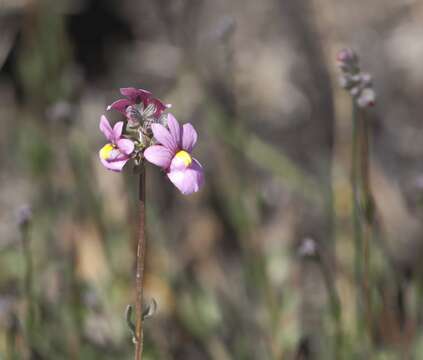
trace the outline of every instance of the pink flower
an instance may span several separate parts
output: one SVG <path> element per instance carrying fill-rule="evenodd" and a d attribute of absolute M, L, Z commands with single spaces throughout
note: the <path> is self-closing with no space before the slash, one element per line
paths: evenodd
<path fill-rule="evenodd" d="M 109 141 L 110 142 L 103 146 L 99 152 L 99 156 L 102 163 L 107 169 L 118 172 L 122 171 L 123 167 L 130 158 L 130 156 L 134 150 L 134 143 L 128 139 L 122 138 L 123 125 L 124 125 L 123 121 L 117 122 L 112 128 L 107 118 L 102 114 L 100 122 L 100 129 Z"/>
<path fill-rule="evenodd" d="M 153 110 L 151 115 L 157 118 L 162 114 L 162 112 L 171 106 L 170 104 L 165 104 L 158 99 L 153 97 L 152 93 L 146 90 L 140 89 L 131 88 L 121 88 L 120 92 L 122 95 L 127 97 L 127 99 L 120 99 L 114 102 L 106 108 L 107 110 L 114 109 L 122 113 L 128 117 L 127 111 L 129 107 L 137 106 L 142 104 L 142 110 L 146 110 L 150 106 Z"/>
<path fill-rule="evenodd" d="M 168 124 L 169 130 L 162 125 L 157 123 L 151 125 L 154 137 L 161 144 L 149 146 L 144 153 L 145 158 L 150 162 L 164 169 L 171 182 L 180 190 L 182 194 L 187 195 L 198 191 L 204 183 L 204 175 L 202 165 L 190 155 L 196 143 L 198 135 L 193 126 L 189 123 L 184 124 L 181 128 L 177 120 L 172 114 L 168 114 Z"/>

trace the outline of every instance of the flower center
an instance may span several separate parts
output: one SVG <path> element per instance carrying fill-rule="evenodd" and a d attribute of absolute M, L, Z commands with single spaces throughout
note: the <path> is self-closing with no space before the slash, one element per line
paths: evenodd
<path fill-rule="evenodd" d="M 112 152 L 115 148 L 116 147 L 112 144 L 108 143 L 101 148 L 100 153 L 100 157 L 104 160 L 108 160 L 110 157 Z"/>
<path fill-rule="evenodd" d="M 175 156 L 176 158 L 181 159 L 187 168 L 192 163 L 192 159 L 191 155 L 187 152 L 183 150 L 182 150 L 178 152 L 177 152 Z"/>

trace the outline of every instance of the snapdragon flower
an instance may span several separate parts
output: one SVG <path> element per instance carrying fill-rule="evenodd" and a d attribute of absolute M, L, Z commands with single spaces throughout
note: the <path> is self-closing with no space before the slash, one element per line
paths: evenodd
<path fill-rule="evenodd" d="M 118 172 L 122 171 L 123 167 L 131 157 L 134 150 L 134 142 L 128 139 L 122 137 L 124 122 L 122 121 L 117 122 L 112 128 L 107 118 L 102 114 L 100 122 L 100 129 L 109 141 L 109 142 L 100 149 L 99 156 L 102 163 L 107 169 Z"/>
<path fill-rule="evenodd" d="M 145 150 L 144 157 L 150 162 L 162 168 L 166 173 L 170 181 L 180 190 L 182 194 L 187 195 L 198 191 L 202 186 L 204 182 L 204 175 L 202 166 L 191 154 L 196 143 L 198 136 L 196 131 L 190 123 L 186 123 L 181 127 L 179 123 L 172 114 L 168 114 L 167 123 L 169 130 L 161 124 L 155 123 L 151 125 L 152 130 L 154 137 L 159 144 L 152 145 Z"/>
<path fill-rule="evenodd" d="M 102 115 L 100 123 L 100 129 L 109 141 L 99 152 L 101 162 L 107 169 L 120 172 L 129 160 L 133 159 L 135 167 L 142 166 L 144 159 L 162 168 L 171 182 L 185 195 L 199 191 L 204 182 L 204 175 L 202 166 L 191 154 L 198 137 L 196 130 L 189 122 L 181 126 L 174 116 L 164 112 L 171 106 L 165 104 L 153 96 L 149 91 L 132 88 L 121 88 L 120 93 L 128 98 L 117 100 L 107 107 L 107 110 L 114 109 L 125 115 L 125 121 L 119 121 L 112 127 L 106 117 Z"/>

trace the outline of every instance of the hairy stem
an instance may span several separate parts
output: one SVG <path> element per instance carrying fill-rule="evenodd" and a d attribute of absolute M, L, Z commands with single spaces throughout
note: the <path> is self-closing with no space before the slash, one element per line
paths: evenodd
<path fill-rule="evenodd" d="M 145 181 L 146 177 L 145 175 L 146 169 L 144 164 L 141 165 L 141 171 L 139 179 L 139 228 L 136 259 L 136 293 L 135 314 L 136 318 L 135 333 L 135 360 L 142 360 L 143 342 L 143 311 L 142 307 L 143 295 L 143 284 L 144 268 L 146 244 L 145 227 L 145 214 L 146 210 L 145 201 Z"/>

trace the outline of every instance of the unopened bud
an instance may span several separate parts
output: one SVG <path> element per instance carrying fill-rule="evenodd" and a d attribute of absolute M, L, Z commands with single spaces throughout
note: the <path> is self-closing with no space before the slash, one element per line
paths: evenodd
<path fill-rule="evenodd" d="M 352 66 L 357 65 L 358 61 L 358 57 L 356 53 L 350 48 L 345 48 L 338 52 L 338 53 L 336 57 L 337 61 L 342 64 L 343 63 Z"/>
<path fill-rule="evenodd" d="M 317 244 L 315 240 L 311 238 L 304 238 L 298 250 L 298 254 L 301 256 L 306 257 L 313 257 L 317 255 Z"/>
<path fill-rule="evenodd" d="M 359 86 L 356 86 L 350 89 L 350 94 L 354 97 L 358 96 L 360 92 L 360 90 L 361 90 Z"/>
<path fill-rule="evenodd" d="M 229 38 L 233 33 L 235 29 L 236 25 L 235 19 L 231 16 L 227 15 L 225 16 L 223 16 L 223 17 L 218 25 L 215 30 L 215 35 L 217 39 L 221 40 L 225 40 Z"/>
<path fill-rule="evenodd" d="M 29 224 L 32 218 L 32 210 L 30 206 L 28 205 L 23 205 L 18 211 L 17 218 L 17 222 L 20 227 L 27 227 Z"/>
<path fill-rule="evenodd" d="M 362 83 L 367 86 L 373 85 L 372 84 L 372 80 L 373 80 L 371 75 L 368 73 L 362 73 L 361 76 Z"/>
<path fill-rule="evenodd" d="M 357 105 L 362 108 L 374 106 L 375 104 L 376 96 L 374 90 L 370 88 L 365 88 L 357 99 Z"/>
<path fill-rule="evenodd" d="M 130 105 L 132 106 L 128 106 L 126 110 L 126 114 L 128 119 L 128 122 L 131 127 L 135 127 L 135 126 L 139 125 L 140 122 L 142 118 L 141 114 L 136 105 Z"/>
<path fill-rule="evenodd" d="M 361 80 L 361 74 L 355 74 L 357 75 L 352 75 L 351 77 L 351 81 L 355 83 L 359 83 Z"/>
<path fill-rule="evenodd" d="M 339 83 L 341 87 L 347 89 L 351 87 L 352 83 L 350 77 L 347 75 L 341 75 L 339 78 Z"/>

